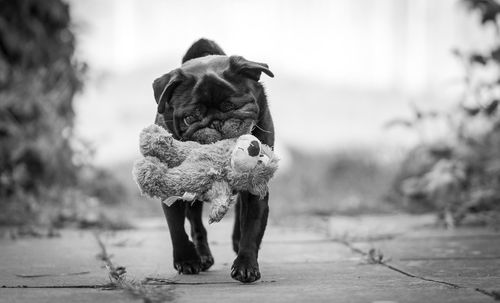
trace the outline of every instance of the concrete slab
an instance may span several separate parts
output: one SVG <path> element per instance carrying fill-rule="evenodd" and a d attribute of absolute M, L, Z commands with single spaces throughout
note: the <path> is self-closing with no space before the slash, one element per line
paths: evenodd
<path fill-rule="evenodd" d="M 493 302 L 492 297 L 476 291 L 475 287 L 496 291 L 500 281 L 500 250 L 498 233 L 483 229 L 447 231 L 419 225 L 419 218 L 396 219 L 396 223 L 411 219 L 415 224 L 396 235 L 384 237 L 386 231 L 397 227 L 393 222 L 389 223 L 391 227 L 364 239 L 359 232 L 351 245 L 365 251 L 374 248 L 380 249 L 394 266 L 420 276 L 460 284 L 457 288 L 405 275 L 382 265 L 367 264 L 366 257 L 341 242 L 326 238 L 324 234 L 313 233 L 297 228 L 269 226 L 260 254 L 261 281 L 247 286 L 230 278 L 230 267 L 234 258 L 231 241 L 232 221 L 226 220 L 208 227 L 209 239 L 216 263 L 210 270 L 199 275 L 177 275 L 172 267 L 171 246 L 168 231 L 163 220 L 146 224 L 136 230 L 100 233 L 100 237 L 114 264 L 127 267 L 127 279 L 139 282 L 149 277 L 157 279 L 144 286 L 148 293 L 148 298 L 159 296 L 175 302 L 305 302 Z M 0 285 L 55 288 L 0 288 L 0 302 L 126 302 L 134 300 L 126 291 L 106 291 L 94 289 L 64 288 L 59 287 L 104 284 L 109 283 L 107 271 L 96 257 L 101 249 L 91 232 L 63 231 L 60 239 L 38 239 L 0 240 Z M 384 223 L 373 219 L 361 221 L 353 219 L 356 224 L 347 223 L 342 226 L 365 224 L 364 231 Z M 49 274 L 52 276 L 25 278 L 18 275 L 37 275 Z"/>
<path fill-rule="evenodd" d="M 353 240 L 360 239 L 371 239 L 384 238 L 390 236 L 400 235 L 434 225 L 436 221 L 436 216 L 431 214 L 422 215 L 392 214 L 388 215 L 367 215 L 354 217 L 350 216 L 333 216 L 328 219 L 328 237 L 335 238 L 347 237 Z"/>
<path fill-rule="evenodd" d="M 177 296 L 177 302 L 323 302 L 447 302 L 491 302 L 491 299 L 470 289 L 456 289 L 406 277 L 382 267 L 370 265 L 363 265 L 353 262 L 331 262 L 333 263 L 291 264 L 262 264 L 262 270 L 266 273 L 264 281 L 249 285 L 245 285 L 231 281 L 224 272 L 213 271 L 200 276 L 178 276 L 177 283 L 194 283 L 204 281 L 208 283 L 197 285 L 176 285 L 174 292 Z"/>
<path fill-rule="evenodd" d="M 9 286 L 24 285 L 28 286 L 71 285 L 91 285 L 108 283 L 107 271 L 97 259 L 98 246 L 92 234 L 88 232 L 64 230 L 59 238 L 23 239 L 12 240 L 8 239 L 0 239 L 0 286 Z M 30 277 L 28 276 L 47 275 L 39 277 Z"/>
<path fill-rule="evenodd" d="M 139 279 L 149 276 L 175 274 L 172 264 L 172 250 L 168 230 L 162 227 L 143 230 L 136 230 L 104 233 L 100 236 L 108 248 L 108 252 L 113 254 L 113 259 L 118 265 L 125 266 L 129 275 Z M 292 263 L 329 262 L 353 258 L 352 252 L 346 247 L 338 243 L 330 241 L 321 235 L 305 231 L 298 231 L 281 227 L 272 227 L 264 238 L 259 258 L 262 262 L 271 263 Z M 232 228 L 232 222 L 222 222 L 208 227 L 210 245 L 215 261 L 213 269 L 225 270 L 229 276 L 231 266 L 236 255 L 233 251 L 230 239 Z"/>
<path fill-rule="evenodd" d="M 466 287 L 498 290 L 500 283 L 500 232 L 491 229 L 477 228 L 460 228 L 449 230 L 433 227 L 427 224 L 427 218 L 417 217 L 410 220 L 406 226 L 402 223 L 404 232 L 400 233 L 391 232 L 389 227 L 396 228 L 392 222 L 384 223 L 383 216 L 376 219 L 365 220 L 363 230 L 376 229 L 380 226 L 384 226 L 380 230 L 391 233 L 389 237 L 375 237 L 370 240 L 355 233 L 351 239 L 349 235 L 342 239 L 350 242 L 353 247 L 364 252 L 374 249 L 383 256 L 387 263 L 403 271 L 414 275 L 456 284 Z M 402 220 L 393 220 L 398 223 Z M 407 225 L 414 226 L 408 229 Z"/>
<path fill-rule="evenodd" d="M 137 300 L 122 291 L 116 290 L 111 291 L 107 290 L 91 289 L 35 289 L 31 288 L 5 289 L 0 289 L 0 303 L 9 303 L 30 302 L 43 303 L 66 302 L 92 303 L 101 302 L 111 303 L 130 302 L 137 302 Z"/>
<path fill-rule="evenodd" d="M 400 269 L 413 274 L 433 279 L 440 280 L 472 288 L 480 288 L 492 290 L 498 290 L 500 285 L 500 259 L 498 260 L 442 260 L 400 261 L 390 262 L 390 264 L 395 266 Z"/>
<path fill-rule="evenodd" d="M 470 235 L 459 235 L 457 231 L 441 231 L 429 230 L 424 233 L 421 231 L 417 236 L 410 233 L 393 239 L 362 242 L 355 242 L 357 247 L 367 250 L 370 248 L 376 248 L 381 250 L 386 257 L 390 257 L 394 260 L 437 260 L 444 259 L 448 260 L 475 259 L 500 259 L 500 233 L 492 234 L 482 234 L 480 230 L 476 230 L 476 234 Z"/>

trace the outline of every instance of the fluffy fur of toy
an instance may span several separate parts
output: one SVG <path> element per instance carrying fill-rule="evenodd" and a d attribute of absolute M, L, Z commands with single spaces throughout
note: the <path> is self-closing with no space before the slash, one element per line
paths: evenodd
<path fill-rule="evenodd" d="M 233 167 L 231 161 L 245 161 L 245 159 L 232 159 L 232 153 L 241 141 L 237 138 L 223 140 L 210 144 L 201 144 L 191 141 L 176 141 L 168 131 L 158 125 L 151 125 L 142 131 L 140 137 L 140 151 L 145 156 L 134 164 L 133 175 L 142 193 L 153 198 L 159 198 L 168 205 L 178 200 L 192 201 L 198 200 L 212 203 L 209 218 L 210 223 L 220 221 L 230 207 L 237 199 L 236 191 L 247 191 L 264 199 L 268 191 L 268 182 L 273 176 L 278 166 L 278 160 L 271 149 L 264 145 L 260 145 L 262 154 L 268 157 L 269 161 L 257 161 L 256 165 L 250 169 L 240 170 Z"/>

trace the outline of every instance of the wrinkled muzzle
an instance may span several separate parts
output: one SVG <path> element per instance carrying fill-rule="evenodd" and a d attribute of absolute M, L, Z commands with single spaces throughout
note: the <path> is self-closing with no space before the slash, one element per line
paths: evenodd
<path fill-rule="evenodd" d="M 186 140 L 191 140 L 196 141 L 203 144 L 213 143 L 220 140 L 238 137 L 241 135 L 250 133 L 254 125 L 254 120 L 252 119 L 241 120 L 236 118 L 232 118 L 225 121 L 217 122 L 221 125 L 215 128 L 211 127 L 204 127 L 198 128 L 191 132 L 182 136 Z"/>

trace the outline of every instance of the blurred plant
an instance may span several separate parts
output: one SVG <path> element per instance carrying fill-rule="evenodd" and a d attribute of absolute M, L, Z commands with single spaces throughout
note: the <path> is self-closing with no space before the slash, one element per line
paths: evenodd
<path fill-rule="evenodd" d="M 20 0 L 14 1 L 0 0 L 0 223 L 23 223 L 38 215 L 44 203 L 48 204 L 52 203 L 61 204 L 65 192 L 70 188 L 75 188 L 82 183 L 82 168 L 87 167 L 89 151 L 88 145 L 77 139 L 73 132 L 74 113 L 73 108 L 73 97 L 82 88 L 86 65 L 74 59 L 75 39 L 71 26 L 69 6 L 60 0 Z M 104 177 L 99 171 L 94 169 L 94 176 Z M 85 179 L 91 179 L 86 172 Z M 87 185 L 82 191 L 91 188 Z"/>
<path fill-rule="evenodd" d="M 454 226 L 460 223 L 470 214 L 487 214 L 494 219 L 499 218 L 500 208 L 500 114 L 498 108 L 500 97 L 500 27 L 498 21 L 500 10 L 500 4 L 493 0 L 461 0 L 466 8 L 473 12 L 479 12 L 482 26 L 493 25 L 496 30 L 494 43 L 490 50 L 484 53 L 453 50 L 454 55 L 463 63 L 465 72 L 463 96 L 456 107 L 447 112 L 425 112 L 414 107 L 414 118 L 410 120 L 395 120 L 391 125 L 403 125 L 419 132 L 425 123 L 435 119 L 447 122 L 448 134 L 437 140 L 429 141 L 424 140 L 408 154 L 395 181 L 394 187 L 398 200 L 402 199 L 406 208 L 415 211 L 436 211 L 447 226 Z"/>

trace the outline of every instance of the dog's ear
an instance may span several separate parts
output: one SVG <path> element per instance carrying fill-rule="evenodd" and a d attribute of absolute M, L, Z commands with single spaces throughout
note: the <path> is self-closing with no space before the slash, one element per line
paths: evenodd
<path fill-rule="evenodd" d="M 269 66 L 267 64 L 250 61 L 240 56 L 230 56 L 230 70 L 234 73 L 242 75 L 256 81 L 260 80 L 261 73 L 263 72 L 270 77 L 274 77 L 274 74 L 269 70 Z"/>
<path fill-rule="evenodd" d="M 180 72 L 177 70 L 175 70 L 158 78 L 154 80 L 153 85 L 152 83 L 154 94 L 155 99 L 158 106 L 158 113 L 164 113 L 165 109 L 169 102 L 176 87 L 182 82 L 182 78 Z"/>
<path fill-rule="evenodd" d="M 192 59 L 206 56 L 211 55 L 225 55 L 224 51 L 217 45 L 214 41 L 203 38 L 201 38 L 192 45 L 188 50 L 182 59 L 182 63 Z"/>

